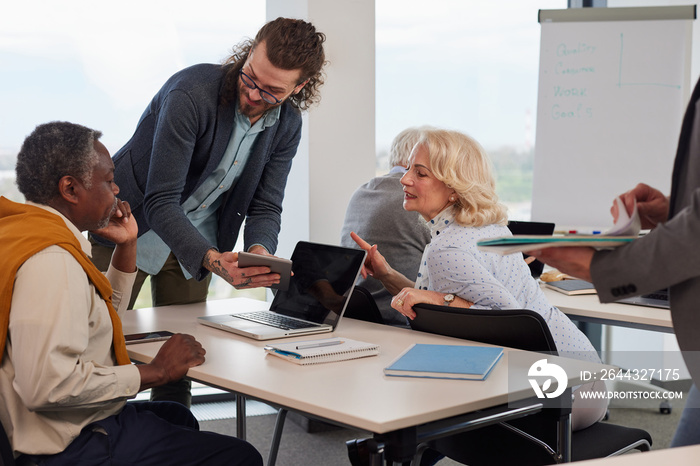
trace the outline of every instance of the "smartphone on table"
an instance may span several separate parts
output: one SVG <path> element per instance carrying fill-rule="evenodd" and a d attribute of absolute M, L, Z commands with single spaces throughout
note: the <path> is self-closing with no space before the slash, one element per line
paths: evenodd
<path fill-rule="evenodd" d="M 142 343 L 160 341 L 166 340 L 171 337 L 175 333 L 168 331 L 155 331 L 153 332 L 148 332 L 129 334 L 125 335 L 125 341 L 127 345 L 130 344 Z"/>

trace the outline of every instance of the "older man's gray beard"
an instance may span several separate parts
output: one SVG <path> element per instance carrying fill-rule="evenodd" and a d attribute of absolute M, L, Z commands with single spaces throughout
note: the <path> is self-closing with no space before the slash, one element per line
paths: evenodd
<path fill-rule="evenodd" d="M 117 199 L 115 198 L 113 207 L 112 208 L 109 215 L 99 223 L 96 229 L 99 230 L 107 227 L 108 226 L 111 219 L 114 215 L 117 209 Z"/>

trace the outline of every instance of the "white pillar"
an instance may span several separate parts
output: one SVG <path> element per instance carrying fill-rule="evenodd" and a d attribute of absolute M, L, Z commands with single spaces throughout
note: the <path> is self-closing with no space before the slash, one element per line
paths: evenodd
<path fill-rule="evenodd" d="M 346 206 L 353 191 L 375 175 L 375 0 L 267 0 L 266 20 L 272 20 L 280 16 L 304 19 L 314 24 L 318 30 L 326 35 L 325 52 L 329 63 L 325 68 L 326 80 L 321 89 L 321 102 L 304 116 L 304 131 L 286 190 L 278 255 L 288 257 L 297 241 L 302 240 L 332 244 L 338 244 Z"/>

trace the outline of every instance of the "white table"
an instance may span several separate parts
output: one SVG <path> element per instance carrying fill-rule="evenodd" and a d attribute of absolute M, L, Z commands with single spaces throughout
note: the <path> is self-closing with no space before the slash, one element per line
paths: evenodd
<path fill-rule="evenodd" d="M 585 295 L 569 296 L 542 286 L 543 291 L 550 303 L 575 320 L 626 327 L 657 331 L 669 333 L 673 333 L 673 327 L 670 310 L 643 306 L 615 303 L 600 303 L 597 295 Z"/>
<path fill-rule="evenodd" d="M 670 310 L 651 307 L 616 303 L 600 303 L 598 296 L 594 294 L 569 296 L 546 287 L 541 286 L 549 302 L 558 308 L 572 319 L 587 322 L 668 333 L 674 333 Z M 608 389 L 619 391 L 638 391 L 668 393 L 667 389 L 645 382 L 619 380 L 609 384 Z M 622 407 L 658 406 L 661 413 L 670 414 L 672 407 L 670 401 L 650 399 L 643 403 L 638 401 L 615 401 L 615 406 Z M 606 346 L 610 346 L 610 340 Z"/>
<path fill-rule="evenodd" d="M 462 340 L 343 318 L 335 332 L 323 336 L 338 336 L 381 344 L 380 356 L 318 365 L 300 366 L 266 354 L 262 348 L 267 344 L 196 323 L 196 317 L 264 307 L 267 303 L 243 298 L 237 298 L 190 305 L 183 305 L 127 311 L 122 323 L 125 333 L 166 330 L 194 335 L 207 351 L 206 361 L 203 365 L 189 369 L 188 378 L 248 397 L 344 425 L 374 433 L 379 442 L 386 446 L 389 457 L 410 457 L 416 446 L 437 427 L 465 422 L 463 431 L 536 412 L 542 410 L 542 401 L 534 397 L 534 392 L 528 381 L 527 371 L 532 363 L 543 358 L 542 354 L 506 349 L 504 356 L 485 381 L 404 378 L 383 376 L 383 369 L 412 343 L 469 344 Z M 603 366 L 551 356 L 547 359 L 564 367 L 569 377 L 569 387 L 579 382 L 581 370 L 598 371 Z M 148 362 L 154 357 L 162 342 L 128 345 L 129 356 L 135 361 Z M 570 453 L 570 417 L 565 408 L 559 424 L 561 442 L 559 448 L 566 459 Z M 319 338 L 306 336 L 287 340 L 292 341 Z"/>

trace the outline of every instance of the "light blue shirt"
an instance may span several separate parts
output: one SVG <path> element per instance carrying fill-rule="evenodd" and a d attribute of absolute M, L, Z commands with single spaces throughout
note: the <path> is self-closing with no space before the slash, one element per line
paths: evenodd
<path fill-rule="evenodd" d="M 424 251 L 415 287 L 453 294 L 474 303 L 473 309 L 529 309 L 543 316 L 549 327 L 560 355 L 574 358 L 600 362 L 595 349 L 587 338 L 564 313 L 549 303 L 536 280 L 531 275 L 530 270 L 520 254 L 502 255 L 477 250 L 476 241 L 488 238 L 507 236 L 511 234 L 507 227 L 495 224 L 481 227 L 468 227 L 457 224 L 449 207 L 428 223 L 431 230 L 431 241 Z"/>
<path fill-rule="evenodd" d="M 211 174 L 192 194 L 181 206 L 187 217 L 196 228 L 212 245 L 216 245 L 217 225 L 217 217 L 216 213 L 223 199 L 222 195 L 234 186 L 239 179 L 252 150 L 254 144 L 259 134 L 267 128 L 274 125 L 279 119 L 280 111 L 278 106 L 269 111 L 252 126 L 249 120 L 236 109 L 235 125 L 230 139 L 221 161 Z M 167 245 L 152 229 L 137 239 L 137 267 L 151 275 L 157 274 L 161 270 L 171 250 Z M 183 267 L 183 273 L 188 280 L 191 276 Z"/>

